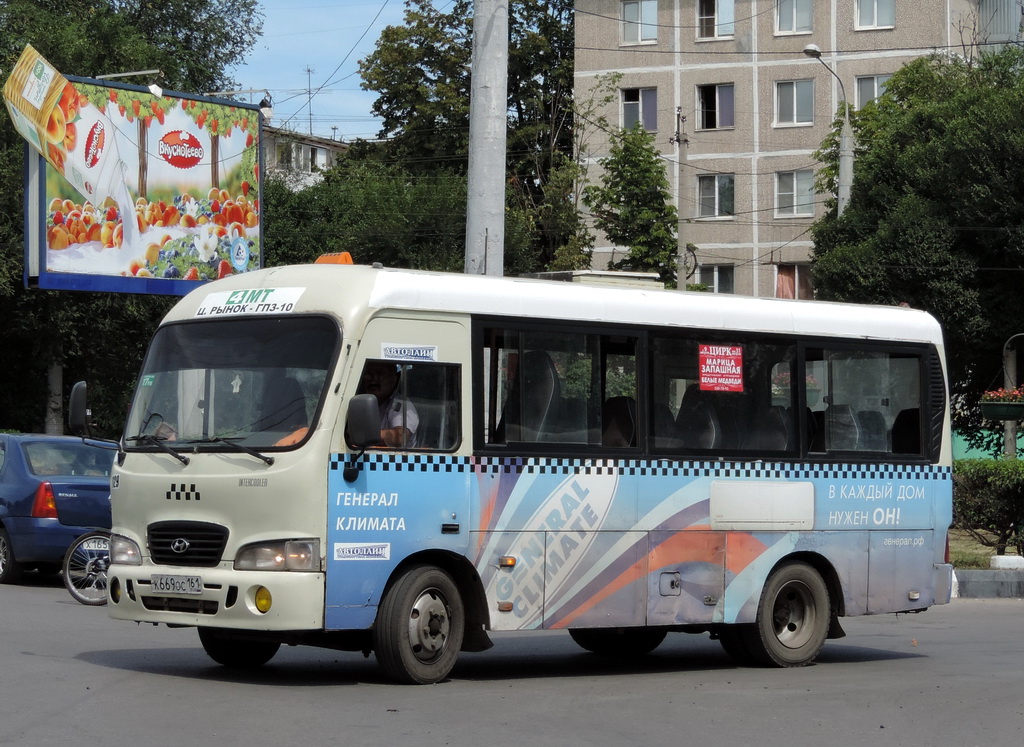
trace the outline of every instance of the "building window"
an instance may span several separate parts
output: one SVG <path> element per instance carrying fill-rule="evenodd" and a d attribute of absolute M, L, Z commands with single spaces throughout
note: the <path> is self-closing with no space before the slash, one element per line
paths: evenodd
<path fill-rule="evenodd" d="M 812 0 L 777 0 L 777 32 L 781 34 L 809 32 L 813 29 Z"/>
<path fill-rule="evenodd" d="M 292 164 L 292 143 L 284 143 L 277 146 L 277 165 L 281 168 L 291 168 Z"/>
<path fill-rule="evenodd" d="M 718 129 L 734 127 L 734 84 L 701 85 L 697 89 L 699 116 L 699 129 Z"/>
<path fill-rule="evenodd" d="M 735 21 L 734 0 L 698 0 L 697 4 L 698 20 L 698 39 L 729 37 L 734 36 Z"/>
<path fill-rule="evenodd" d="M 856 78 L 857 102 L 857 107 L 860 108 L 881 96 L 891 75 L 883 74 L 884 75 L 866 76 Z"/>
<path fill-rule="evenodd" d="M 637 88 L 633 89 L 622 89 L 622 121 L 624 129 L 631 129 L 639 122 L 646 131 L 652 132 L 657 130 L 657 88 Z"/>
<path fill-rule="evenodd" d="M 735 211 L 734 204 L 734 182 L 735 178 L 733 174 L 714 174 L 698 176 L 698 215 L 702 218 L 733 216 Z"/>
<path fill-rule="evenodd" d="M 895 26 L 895 0 L 857 0 L 857 22 L 856 27 L 860 29 L 883 28 L 891 28 Z"/>
<path fill-rule="evenodd" d="M 657 41 L 657 0 L 626 0 L 621 3 L 623 44 L 636 44 Z"/>
<path fill-rule="evenodd" d="M 814 212 L 815 198 L 812 169 L 787 172 L 778 172 L 776 183 L 776 203 L 775 212 L 776 216 L 813 216 Z"/>
<path fill-rule="evenodd" d="M 735 292 L 734 287 L 734 266 L 730 265 L 700 265 L 698 272 L 699 283 L 705 285 L 713 292 L 731 294 Z"/>
<path fill-rule="evenodd" d="M 811 287 L 811 275 L 810 264 L 779 264 L 777 268 L 775 298 L 809 300 L 813 299 L 813 293 Z"/>
<path fill-rule="evenodd" d="M 813 108 L 814 104 L 813 91 L 813 80 L 800 80 L 796 81 L 780 81 L 776 83 L 776 123 L 784 125 L 799 124 L 809 124 L 813 122 Z"/>
<path fill-rule="evenodd" d="M 988 42 L 1001 42 L 1014 41 L 1019 40 L 1021 20 L 1021 12 L 1019 2 L 1014 0 L 980 0 L 978 17 L 980 30 L 979 41 Z"/>

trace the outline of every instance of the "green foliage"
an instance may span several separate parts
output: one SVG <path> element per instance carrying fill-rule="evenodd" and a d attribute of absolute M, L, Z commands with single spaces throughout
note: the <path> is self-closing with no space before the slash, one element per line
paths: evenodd
<path fill-rule="evenodd" d="M 655 271 L 668 287 L 675 287 L 678 219 L 671 197 L 664 165 L 654 145 L 654 138 L 638 124 L 631 130 L 618 132 L 612 136 L 609 155 L 599 161 L 603 169 L 598 184 L 587 186 L 583 200 L 593 213 L 596 227 L 603 231 L 611 243 L 630 249 L 624 258 L 609 265 L 609 269 L 629 268 L 636 271 Z"/>
<path fill-rule="evenodd" d="M 960 406 L 954 408 L 954 425 L 976 447 L 997 441 L 982 421 L 974 404 L 995 379 L 1001 380 L 1002 344 L 1021 329 L 1018 298 L 1024 251 L 1024 182 L 1018 176 L 1024 157 L 1024 50 L 1010 48 L 972 61 L 946 56 L 923 57 L 905 66 L 889 80 L 885 95 L 856 114 L 857 147 L 851 201 L 841 219 L 831 212 L 814 225 L 813 281 L 818 298 L 866 303 L 904 304 L 932 312 L 943 323 L 952 392 Z M 832 187 L 838 156 L 838 137 L 834 131 L 818 155 L 826 165 L 819 175 L 819 186 Z"/>
<path fill-rule="evenodd" d="M 430 0 L 406 0 L 405 25 L 386 27 L 379 36 L 375 51 L 359 63 L 363 89 L 378 92 L 378 96 L 371 111 L 383 121 L 379 137 L 392 139 L 390 150 L 394 157 L 424 163 L 443 162 L 456 157 L 464 159 L 468 140 L 469 106 L 469 67 L 471 60 L 472 38 L 468 20 L 471 16 L 471 1 L 456 0 L 448 13 L 439 11 Z"/>
<path fill-rule="evenodd" d="M 0 320 L 0 345 L 6 365 L 0 368 L 0 426 L 28 432 L 42 430 L 47 416 L 47 371 L 54 365 L 63 366 L 64 402 L 74 381 L 90 380 L 90 404 L 103 436 L 119 433 L 144 350 L 158 322 L 175 299 L 170 298 L 28 289 L 23 288 L 23 153 L 25 145 L 11 123 L 6 107 L 0 107 Z M 156 4 L 142 0 L 8 0 L 0 6 L 0 71 L 9 72 L 27 43 L 38 49 L 61 73 L 84 76 L 156 68 L 166 73 L 160 84 L 169 89 L 196 91 L 235 87 L 226 70 L 241 59 L 261 32 L 262 13 L 256 0 L 214 0 L 204 3 L 166 0 Z"/>
<path fill-rule="evenodd" d="M 998 555 L 1004 555 L 1008 545 L 1014 547 L 1019 555 L 1024 555 L 1024 462 L 1015 460 L 961 460 L 956 462 L 954 469 L 954 526 L 965 531 L 986 547 L 994 547 Z"/>
<path fill-rule="evenodd" d="M 268 265 L 309 263 L 322 253 L 349 251 L 360 265 L 380 262 L 384 266 L 462 272 L 465 254 L 466 177 L 444 169 L 429 173 L 411 173 L 399 166 L 373 161 L 341 160 L 319 183 L 294 193 L 279 181 L 267 180 L 264 185 L 264 245 Z M 506 212 L 506 270 L 510 273 L 527 271 L 536 264 L 530 248 L 530 220 L 520 210 Z"/>
<path fill-rule="evenodd" d="M 470 79 L 472 36 L 472 2 L 458 0 L 443 12 L 430 0 L 406 0 L 405 24 L 384 29 L 373 53 L 359 63 L 363 89 L 378 92 L 372 111 L 383 120 L 379 135 L 386 143 L 355 145 L 349 159 L 400 163 L 409 173 L 429 173 L 439 168 L 462 174 L 468 167 Z M 577 232 L 579 222 L 566 219 L 567 183 L 565 155 L 572 152 L 573 116 L 573 4 L 567 0 L 519 0 L 509 5 L 508 114 L 507 164 L 510 209 L 527 214 L 533 263 L 525 269 L 532 272 L 550 264 L 558 250 L 571 243 L 571 259 L 561 256 L 560 262 L 578 262 L 578 254 L 586 251 Z M 522 260 L 525 255 L 506 249 L 506 259 Z M 505 273 L 514 274 L 514 266 L 506 262 Z"/>

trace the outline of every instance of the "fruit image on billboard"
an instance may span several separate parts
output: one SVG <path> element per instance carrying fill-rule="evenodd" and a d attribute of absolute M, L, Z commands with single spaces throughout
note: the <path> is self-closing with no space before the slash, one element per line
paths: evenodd
<path fill-rule="evenodd" d="M 27 48 L 28 61 L 16 67 L 3 91 L 17 129 L 47 162 L 37 209 L 29 217 L 41 222 L 37 247 L 27 246 L 27 252 L 38 251 L 39 286 L 152 293 L 186 294 L 197 283 L 260 268 L 259 115 L 257 106 L 151 90 L 136 86 L 111 85 L 97 80 L 62 77 L 33 49 Z"/>

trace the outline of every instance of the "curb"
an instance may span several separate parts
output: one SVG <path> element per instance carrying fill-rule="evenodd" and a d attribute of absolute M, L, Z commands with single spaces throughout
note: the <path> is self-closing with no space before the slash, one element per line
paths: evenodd
<path fill-rule="evenodd" d="M 966 598 L 1024 598 L 1024 570 L 957 570 L 954 574 L 953 597 Z"/>

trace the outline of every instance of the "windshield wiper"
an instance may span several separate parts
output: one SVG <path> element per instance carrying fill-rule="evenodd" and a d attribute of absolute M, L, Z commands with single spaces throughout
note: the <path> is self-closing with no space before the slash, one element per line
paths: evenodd
<path fill-rule="evenodd" d="M 215 438 L 195 439 L 188 442 L 190 444 L 203 444 L 222 443 L 236 450 L 247 454 L 261 460 L 269 466 L 273 465 L 275 461 L 274 457 L 266 456 L 251 448 L 236 442 L 235 438 L 213 437 Z"/>
<path fill-rule="evenodd" d="M 126 438 L 125 441 L 130 441 L 141 442 L 157 446 L 162 451 L 173 456 L 185 465 L 189 465 L 190 461 L 188 457 L 176 451 L 164 443 L 167 437 L 160 437 L 149 434 L 141 434 L 136 436 Z"/>

